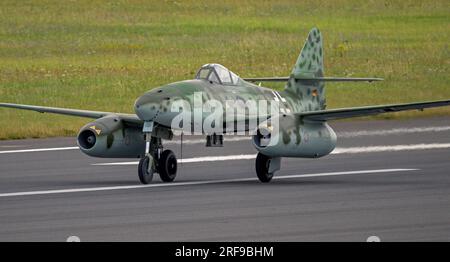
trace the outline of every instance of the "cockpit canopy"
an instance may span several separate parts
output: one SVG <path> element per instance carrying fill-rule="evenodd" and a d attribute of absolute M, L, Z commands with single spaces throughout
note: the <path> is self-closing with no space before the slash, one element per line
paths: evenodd
<path fill-rule="evenodd" d="M 196 75 L 196 79 L 203 79 L 220 84 L 229 85 L 235 85 L 239 82 L 239 77 L 235 74 L 223 66 L 219 64 L 204 64 L 200 69 Z"/>

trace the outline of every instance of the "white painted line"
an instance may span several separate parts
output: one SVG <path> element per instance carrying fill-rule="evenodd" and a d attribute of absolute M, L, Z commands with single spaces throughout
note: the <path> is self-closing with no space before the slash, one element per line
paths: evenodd
<path fill-rule="evenodd" d="M 0 148 L 21 148 L 26 147 L 25 145 L 0 145 Z"/>
<path fill-rule="evenodd" d="M 405 151 L 414 150 L 420 150 L 441 149 L 450 148 L 450 143 L 435 143 L 433 144 L 423 144 L 403 145 L 381 146 L 357 147 L 340 148 L 336 148 L 331 154 L 349 154 L 364 153 L 387 152 Z M 240 154 L 238 155 L 216 156 L 201 157 L 187 158 L 178 160 L 179 163 L 187 163 L 210 162 L 222 161 L 243 160 L 250 160 L 256 158 L 256 154 Z M 137 165 L 139 161 L 129 161 L 127 162 L 120 162 L 98 163 L 92 164 L 90 165 L 106 166 L 129 165 Z"/>
<path fill-rule="evenodd" d="M 128 161 L 126 162 L 116 162 L 100 163 L 96 163 L 90 165 L 99 166 L 113 166 L 130 165 L 138 165 L 139 161 Z M 177 159 L 177 162 L 179 163 L 182 161 L 179 159 Z"/>
<path fill-rule="evenodd" d="M 163 187 L 188 186 L 199 185 L 215 184 L 228 183 L 252 181 L 257 181 L 257 178 L 243 178 L 241 179 L 234 179 L 212 180 L 205 181 L 185 182 L 164 183 L 144 185 L 122 186 L 101 187 L 85 188 L 54 190 L 32 191 L 23 192 L 1 193 L 0 197 L 29 196 L 34 195 L 62 194 L 67 193 L 92 192 L 101 191 L 119 190 L 136 189 L 146 188 Z M 279 180 L 297 178 L 322 177 L 331 176 L 352 175 L 359 174 L 373 174 L 386 173 L 403 172 L 416 171 L 420 169 L 388 169 L 366 170 L 352 171 L 319 173 L 311 174 L 279 176 L 274 176 L 272 180 Z"/>
<path fill-rule="evenodd" d="M 432 132 L 437 132 L 450 131 L 450 126 L 437 126 L 433 127 L 423 127 L 400 128 L 384 130 L 369 130 L 346 132 L 338 132 L 337 134 L 338 138 L 348 138 L 364 136 L 383 136 L 399 134 L 417 133 Z M 45 148 L 32 149 L 14 150 L 0 151 L 0 154 L 25 153 L 30 152 L 56 151 L 67 150 L 71 150 L 80 149 L 76 146 L 71 147 Z M 249 141 L 251 137 L 247 136 L 225 136 L 224 138 L 225 142 L 230 142 Z M 207 140 L 203 139 L 188 139 L 183 141 L 183 144 L 205 144 Z M 165 141 L 164 144 L 179 144 L 181 140 L 174 140 L 172 141 Z"/>
<path fill-rule="evenodd" d="M 32 152 L 57 151 L 72 150 L 79 149 L 79 147 L 77 146 L 74 146 L 70 147 L 66 147 L 44 148 L 30 149 L 16 150 L 12 150 L 0 151 L 0 154 L 25 153 Z M 227 137 L 224 138 L 225 142 L 231 142 L 246 141 L 250 140 L 250 137 L 244 136 L 237 136 L 235 137 L 231 137 L 227 138 Z M 206 144 L 206 140 L 204 139 L 192 139 L 190 140 L 185 140 L 184 139 L 183 144 Z M 177 144 L 181 142 L 178 140 L 174 140 L 172 141 L 165 141 L 164 144 Z"/>
<path fill-rule="evenodd" d="M 358 131 L 342 132 L 338 132 L 337 135 L 338 137 L 345 138 L 365 136 L 382 136 L 393 135 L 413 133 L 436 132 L 450 131 L 450 126 L 436 126 L 434 127 L 419 127 L 403 128 L 399 128 L 384 130 L 366 130 Z"/>
<path fill-rule="evenodd" d="M 50 148 L 46 148 L 30 149 L 16 150 L 0 151 L 0 154 L 6 154 L 17 153 L 36 152 L 51 151 L 55 151 L 70 150 L 79 149 L 79 147 L 77 146 L 75 147 L 66 147 Z"/>
<path fill-rule="evenodd" d="M 399 145 L 379 146 L 357 147 L 341 148 L 337 148 L 330 154 L 349 154 L 362 153 L 385 152 L 407 151 L 414 150 L 420 150 L 441 149 L 450 148 L 450 143 L 431 143 L 429 144 L 421 144 Z"/>
<path fill-rule="evenodd" d="M 224 161 L 237 160 L 242 160 L 255 159 L 256 155 L 257 154 L 242 154 L 238 155 L 218 156 L 198 157 L 192 158 L 178 159 L 178 163 L 187 163 L 206 162 Z M 136 161 L 131 161 L 127 162 L 120 162 L 102 163 L 90 164 L 93 165 L 103 166 L 108 165 L 136 165 L 140 162 Z"/>
<path fill-rule="evenodd" d="M 350 131 L 346 132 L 344 131 L 340 132 L 336 132 L 338 138 L 347 138 L 365 136 L 381 136 L 396 135 L 416 133 L 424 133 L 431 132 L 429 133 L 437 132 L 441 132 L 450 131 L 450 126 L 436 126 L 432 127 L 420 127 L 402 128 L 398 128 L 382 130 L 372 130 Z M 242 141 L 249 140 L 252 138 L 248 136 L 239 136 L 229 137 L 225 136 L 225 141 L 231 141 L 229 142 L 238 141 Z M 194 139 L 190 140 L 183 141 L 183 143 L 194 144 L 205 143 L 205 139 Z M 176 144 L 181 142 L 178 140 L 169 141 L 164 143 L 171 143 Z"/>
<path fill-rule="evenodd" d="M 247 141 L 251 139 L 251 137 L 247 136 L 229 136 L 225 135 L 224 138 L 224 142 L 232 142 Z M 193 139 L 183 140 L 183 144 L 206 144 L 206 139 L 204 138 L 202 139 Z M 169 141 L 164 141 L 164 144 L 180 144 L 181 141 L 179 140 L 173 140 Z"/>

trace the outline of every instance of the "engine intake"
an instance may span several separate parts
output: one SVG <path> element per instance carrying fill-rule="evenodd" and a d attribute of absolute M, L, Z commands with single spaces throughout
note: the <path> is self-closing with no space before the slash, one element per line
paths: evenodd
<path fill-rule="evenodd" d="M 89 149 L 93 147 L 95 145 L 96 141 L 96 136 L 94 132 L 90 130 L 82 130 L 78 136 L 78 143 L 81 148 L 85 149 Z"/>
<path fill-rule="evenodd" d="M 126 126 L 118 116 L 114 115 L 109 115 L 89 123 L 81 128 L 77 138 L 77 142 L 82 152 L 88 155 L 96 157 L 123 158 L 138 158 L 144 154 L 145 144 L 141 130 L 137 127 L 130 126 Z"/>
<path fill-rule="evenodd" d="M 255 148 L 261 153 L 267 156 L 274 157 L 293 157 L 314 158 L 324 156 L 328 154 L 334 150 L 336 143 L 336 134 L 326 122 L 305 122 L 293 115 L 284 115 L 272 119 L 261 124 L 252 138 L 252 142 Z"/>

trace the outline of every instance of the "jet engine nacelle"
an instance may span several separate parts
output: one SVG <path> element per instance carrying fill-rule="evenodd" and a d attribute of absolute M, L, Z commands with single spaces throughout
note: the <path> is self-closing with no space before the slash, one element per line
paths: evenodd
<path fill-rule="evenodd" d="M 336 134 L 326 122 L 309 122 L 303 121 L 300 117 L 293 115 L 283 115 L 271 119 L 259 125 L 255 135 L 253 135 L 252 140 L 253 144 L 258 151 L 266 156 L 275 157 L 291 157 L 314 158 L 321 157 L 329 154 L 334 150 L 336 143 Z"/>
<path fill-rule="evenodd" d="M 82 152 L 90 156 L 98 157 L 119 158 L 138 158 L 144 154 L 145 147 L 145 143 L 142 132 L 139 128 L 125 125 L 122 121 L 119 116 L 113 115 L 109 115 L 89 123 L 81 128 L 77 138 L 77 142 Z"/>

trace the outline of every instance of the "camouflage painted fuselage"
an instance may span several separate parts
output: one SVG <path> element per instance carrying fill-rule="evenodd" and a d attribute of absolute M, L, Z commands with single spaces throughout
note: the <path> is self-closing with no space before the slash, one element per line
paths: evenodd
<path fill-rule="evenodd" d="M 223 122 L 227 121 L 226 113 L 227 109 L 226 104 L 235 103 L 235 106 L 244 106 L 251 101 L 255 102 L 256 106 L 259 107 L 259 101 L 265 101 L 269 104 L 272 102 L 277 102 L 281 112 L 296 112 L 302 109 L 296 97 L 293 97 L 284 91 L 276 92 L 268 88 L 260 87 L 240 79 L 238 85 L 224 85 L 201 79 L 195 79 L 178 82 L 154 89 L 146 93 L 137 100 L 135 104 L 135 111 L 140 118 L 146 121 L 152 121 L 170 128 L 172 119 L 180 112 L 173 110 L 173 106 L 178 101 L 186 101 L 191 109 L 195 108 L 194 102 L 195 96 L 200 94 L 202 103 L 212 100 L 218 101 L 222 106 L 222 112 L 224 113 Z M 241 121 L 257 118 L 259 116 L 256 113 L 264 110 L 256 107 L 258 109 L 236 117 Z M 202 118 L 204 119 L 210 115 L 210 111 L 202 110 Z M 261 116 L 266 116 L 265 120 L 269 117 L 267 112 Z"/>
<path fill-rule="evenodd" d="M 292 114 L 283 114 L 283 112 L 290 113 L 303 112 L 317 110 L 318 103 L 314 103 L 317 99 L 314 93 L 315 88 L 314 83 L 309 85 L 311 89 L 300 95 L 288 89 L 277 92 L 271 89 L 255 85 L 240 79 L 239 84 L 234 86 L 212 83 L 206 80 L 194 79 L 170 84 L 147 92 L 136 101 L 135 109 L 137 114 L 141 119 L 154 122 L 165 127 L 171 127 L 172 121 L 180 112 L 172 111 L 173 102 L 179 100 L 188 101 L 189 105 L 194 109 L 194 93 L 202 94 L 202 101 L 214 100 L 219 101 L 223 106 L 224 127 L 228 117 L 225 106 L 228 101 L 241 101 L 240 105 L 245 105 L 249 100 L 256 101 L 255 105 L 259 105 L 258 101 L 263 100 L 269 102 L 275 102 L 279 105 L 281 114 L 276 116 L 279 120 L 279 133 L 272 135 L 276 142 L 273 146 L 260 146 L 255 135 L 253 140 L 255 147 L 261 152 L 269 156 L 316 157 L 327 155 L 334 149 L 336 141 L 336 135 L 326 122 L 306 122 Z M 246 114 L 236 117 L 237 121 L 249 122 L 252 118 L 259 120 L 258 124 L 265 126 L 264 122 L 270 118 L 269 113 L 262 117 L 244 110 Z M 210 115 L 211 111 L 201 111 L 202 122 Z M 242 131 L 235 128 L 234 132 Z M 255 131 L 247 129 L 245 124 L 246 131 Z M 226 128 L 223 133 L 228 133 Z M 193 109 L 193 119 L 195 113 Z"/>
<path fill-rule="evenodd" d="M 180 112 L 174 111 L 172 105 L 178 100 L 187 101 L 191 109 L 195 107 L 195 93 L 200 94 L 202 101 L 215 100 L 222 104 L 223 120 L 223 126 L 229 125 L 228 119 L 238 122 L 248 122 L 256 119 L 261 127 L 269 125 L 265 121 L 271 118 L 279 121 L 279 132 L 271 135 L 278 142 L 270 146 L 262 146 L 254 140 L 255 147 L 261 152 L 269 156 L 319 157 L 328 154 L 335 148 L 336 136 L 332 129 L 324 122 L 305 122 L 300 118 L 295 116 L 295 113 L 324 110 L 326 106 L 324 83 L 322 81 L 304 80 L 306 78 L 323 77 L 323 48 L 321 32 L 317 29 L 313 29 L 310 33 L 290 75 L 289 79 L 283 91 L 276 91 L 247 82 L 231 73 L 225 77 L 231 76 L 227 85 L 220 77 L 225 69 L 222 65 L 208 64 L 204 66 L 205 69 L 214 68 L 220 71 L 216 74 L 205 72 L 204 77 L 201 68 L 196 79 L 173 83 L 147 92 L 136 101 L 135 110 L 140 119 L 157 123 L 163 126 L 173 128 L 172 121 Z M 237 106 L 245 107 L 252 101 L 257 110 L 241 109 L 242 114 L 227 111 L 227 106 L 230 101 Z M 264 100 L 267 104 L 276 103 L 279 107 L 279 112 L 275 114 L 269 111 L 270 107 L 261 108 L 259 101 Z M 200 111 L 192 110 L 192 121 L 197 113 L 201 115 L 202 122 L 212 113 L 208 110 L 201 109 Z M 244 127 L 245 131 L 250 131 L 247 124 L 243 125 L 235 124 L 231 133 L 242 131 L 239 127 Z M 222 133 L 230 133 L 228 129 L 224 128 Z"/>

